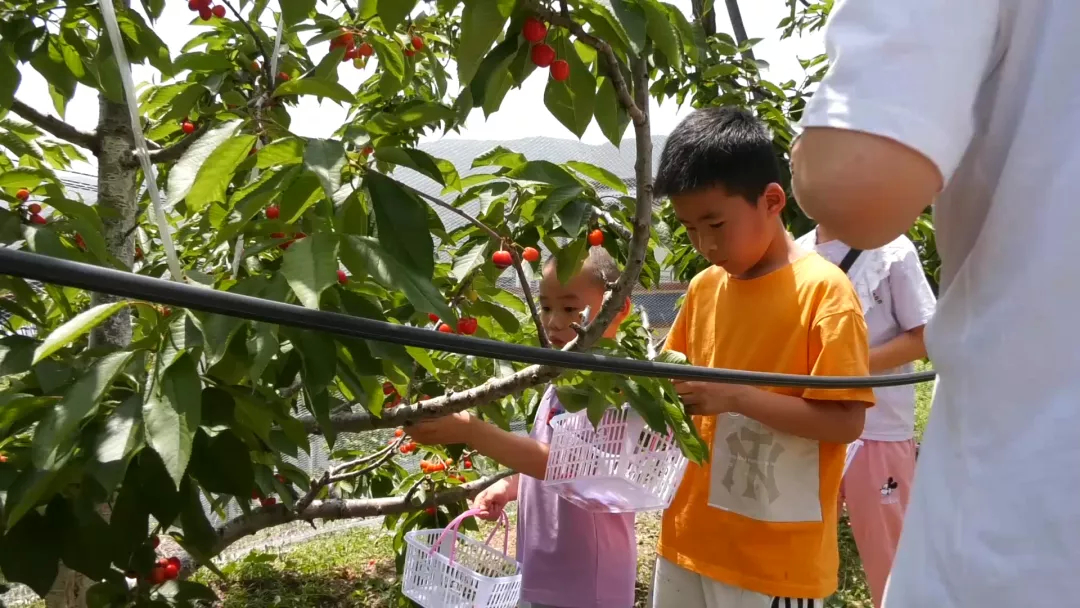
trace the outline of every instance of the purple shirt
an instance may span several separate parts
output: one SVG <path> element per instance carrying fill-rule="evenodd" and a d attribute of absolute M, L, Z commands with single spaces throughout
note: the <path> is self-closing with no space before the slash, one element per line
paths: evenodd
<path fill-rule="evenodd" d="M 518 493 L 517 558 L 522 564 L 522 600 L 564 608 L 628 608 L 633 605 L 636 576 L 636 542 L 634 514 L 592 513 L 574 505 L 543 486 L 539 480 L 521 474 Z M 540 403 L 530 437 L 550 444 L 552 430 L 548 423 L 550 411 L 563 412 L 553 387 L 549 387 Z"/>

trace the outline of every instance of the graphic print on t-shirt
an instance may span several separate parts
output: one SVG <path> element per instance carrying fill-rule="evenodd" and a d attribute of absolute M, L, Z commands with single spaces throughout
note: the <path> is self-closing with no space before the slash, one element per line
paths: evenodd
<path fill-rule="evenodd" d="M 740 415 L 729 414 L 718 416 L 714 438 L 709 497 L 709 505 L 760 521 L 777 522 L 820 522 L 822 517 L 819 495 L 819 442 L 779 432 L 754 420 Z"/>

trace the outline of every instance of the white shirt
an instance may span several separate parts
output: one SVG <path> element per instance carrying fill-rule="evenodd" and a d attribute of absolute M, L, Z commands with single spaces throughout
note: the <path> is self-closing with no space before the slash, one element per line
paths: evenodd
<path fill-rule="evenodd" d="M 936 302 L 933 292 L 925 277 L 917 251 L 911 241 L 904 235 L 883 247 L 862 252 L 848 272 L 861 302 L 868 330 L 870 347 L 875 347 L 886 343 L 903 333 L 927 324 L 933 314 Z M 876 404 L 867 410 L 862 439 L 881 441 L 903 441 L 913 438 L 915 422 L 915 385 L 874 388 Z M 816 228 L 798 239 L 797 244 L 806 250 L 813 250 L 838 266 L 851 249 L 838 239 L 818 244 Z M 908 364 L 883 372 L 889 374 L 914 372 L 914 364 Z"/>
<path fill-rule="evenodd" d="M 1080 481 L 1080 285 L 1079 205 L 1074 182 L 1080 174 L 1080 8 L 1078 0 L 844 0 L 835 7 L 825 37 L 833 68 L 805 110 L 802 126 L 834 126 L 889 136 L 923 153 L 937 165 L 948 183 L 936 203 L 937 244 L 943 261 L 939 305 L 927 329 L 927 347 L 940 377 L 886 601 L 887 608 L 1043 608 L 1080 605 L 1080 518 L 1075 493 Z"/>

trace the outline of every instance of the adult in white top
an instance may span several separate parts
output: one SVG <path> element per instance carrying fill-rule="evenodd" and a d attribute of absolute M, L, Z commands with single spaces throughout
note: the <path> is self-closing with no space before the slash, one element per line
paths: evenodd
<path fill-rule="evenodd" d="M 854 536 L 875 607 L 880 608 L 902 529 L 916 464 L 915 427 L 915 386 L 905 386 L 875 388 L 876 405 L 867 409 L 864 430 L 841 485 L 841 495 L 846 504 Z M 933 315 L 936 299 L 926 278 L 916 248 L 906 236 L 901 236 L 882 247 L 860 252 L 847 272 L 862 305 L 870 340 L 870 371 L 875 374 L 907 373 L 915 371 L 913 362 L 926 356 L 922 330 Z M 842 265 L 852 248 L 830 236 L 825 229 L 817 228 L 796 240 L 802 248 L 816 252 L 835 264 Z"/>
<path fill-rule="evenodd" d="M 793 151 L 794 184 L 799 204 L 841 241 L 866 249 L 883 245 L 905 231 L 921 211 L 933 202 L 942 267 L 939 305 L 926 331 L 927 348 L 940 376 L 911 501 L 885 601 L 887 608 L 1033 607 L 1074 606 L 1080 601 L 1080 519 L 1074 493 L 1080 482 L 1080 325 L 1075 320 L 1080 294 L 1078 275 L 1080 210 L 1073 182 L 1080 173 L 1080 3 L 1075 0 L 844 0 L 835 7 L 825 37 L 832 68 L 802 115 L 804 130 Z"/>

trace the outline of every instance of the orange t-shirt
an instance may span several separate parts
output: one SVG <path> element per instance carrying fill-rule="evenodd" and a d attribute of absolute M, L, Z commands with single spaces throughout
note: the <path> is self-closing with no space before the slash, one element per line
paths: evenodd
<path fill-rule="evenodd" d="M 710 462 L 700 466 L 690 463 L 670 508 L 664 512 L 659 551 L 662 556 L 684 568 L 732 586 L 772 596 L 824 599 L 836 589 L 838 568 L 837 527 L 837 500 L 846 450 L 845 444 L 826 443 L 782 433 L 742 415 L 725 414 L 693 418 L 703 438 L 710 446 Z M 722 268 L 712 267 L 694 278 L 664 347 L 684 353 L 693 365 L 753 371 L 834 376 L 869 376 L 868 336 L 858 297 L 843 271 L 813 252 L 765 276 L 750 280 L 733 279 Z M 810 399 L 874 403 L 873 389 L 818 389 L 776 388 L 775 392 Z"/>

